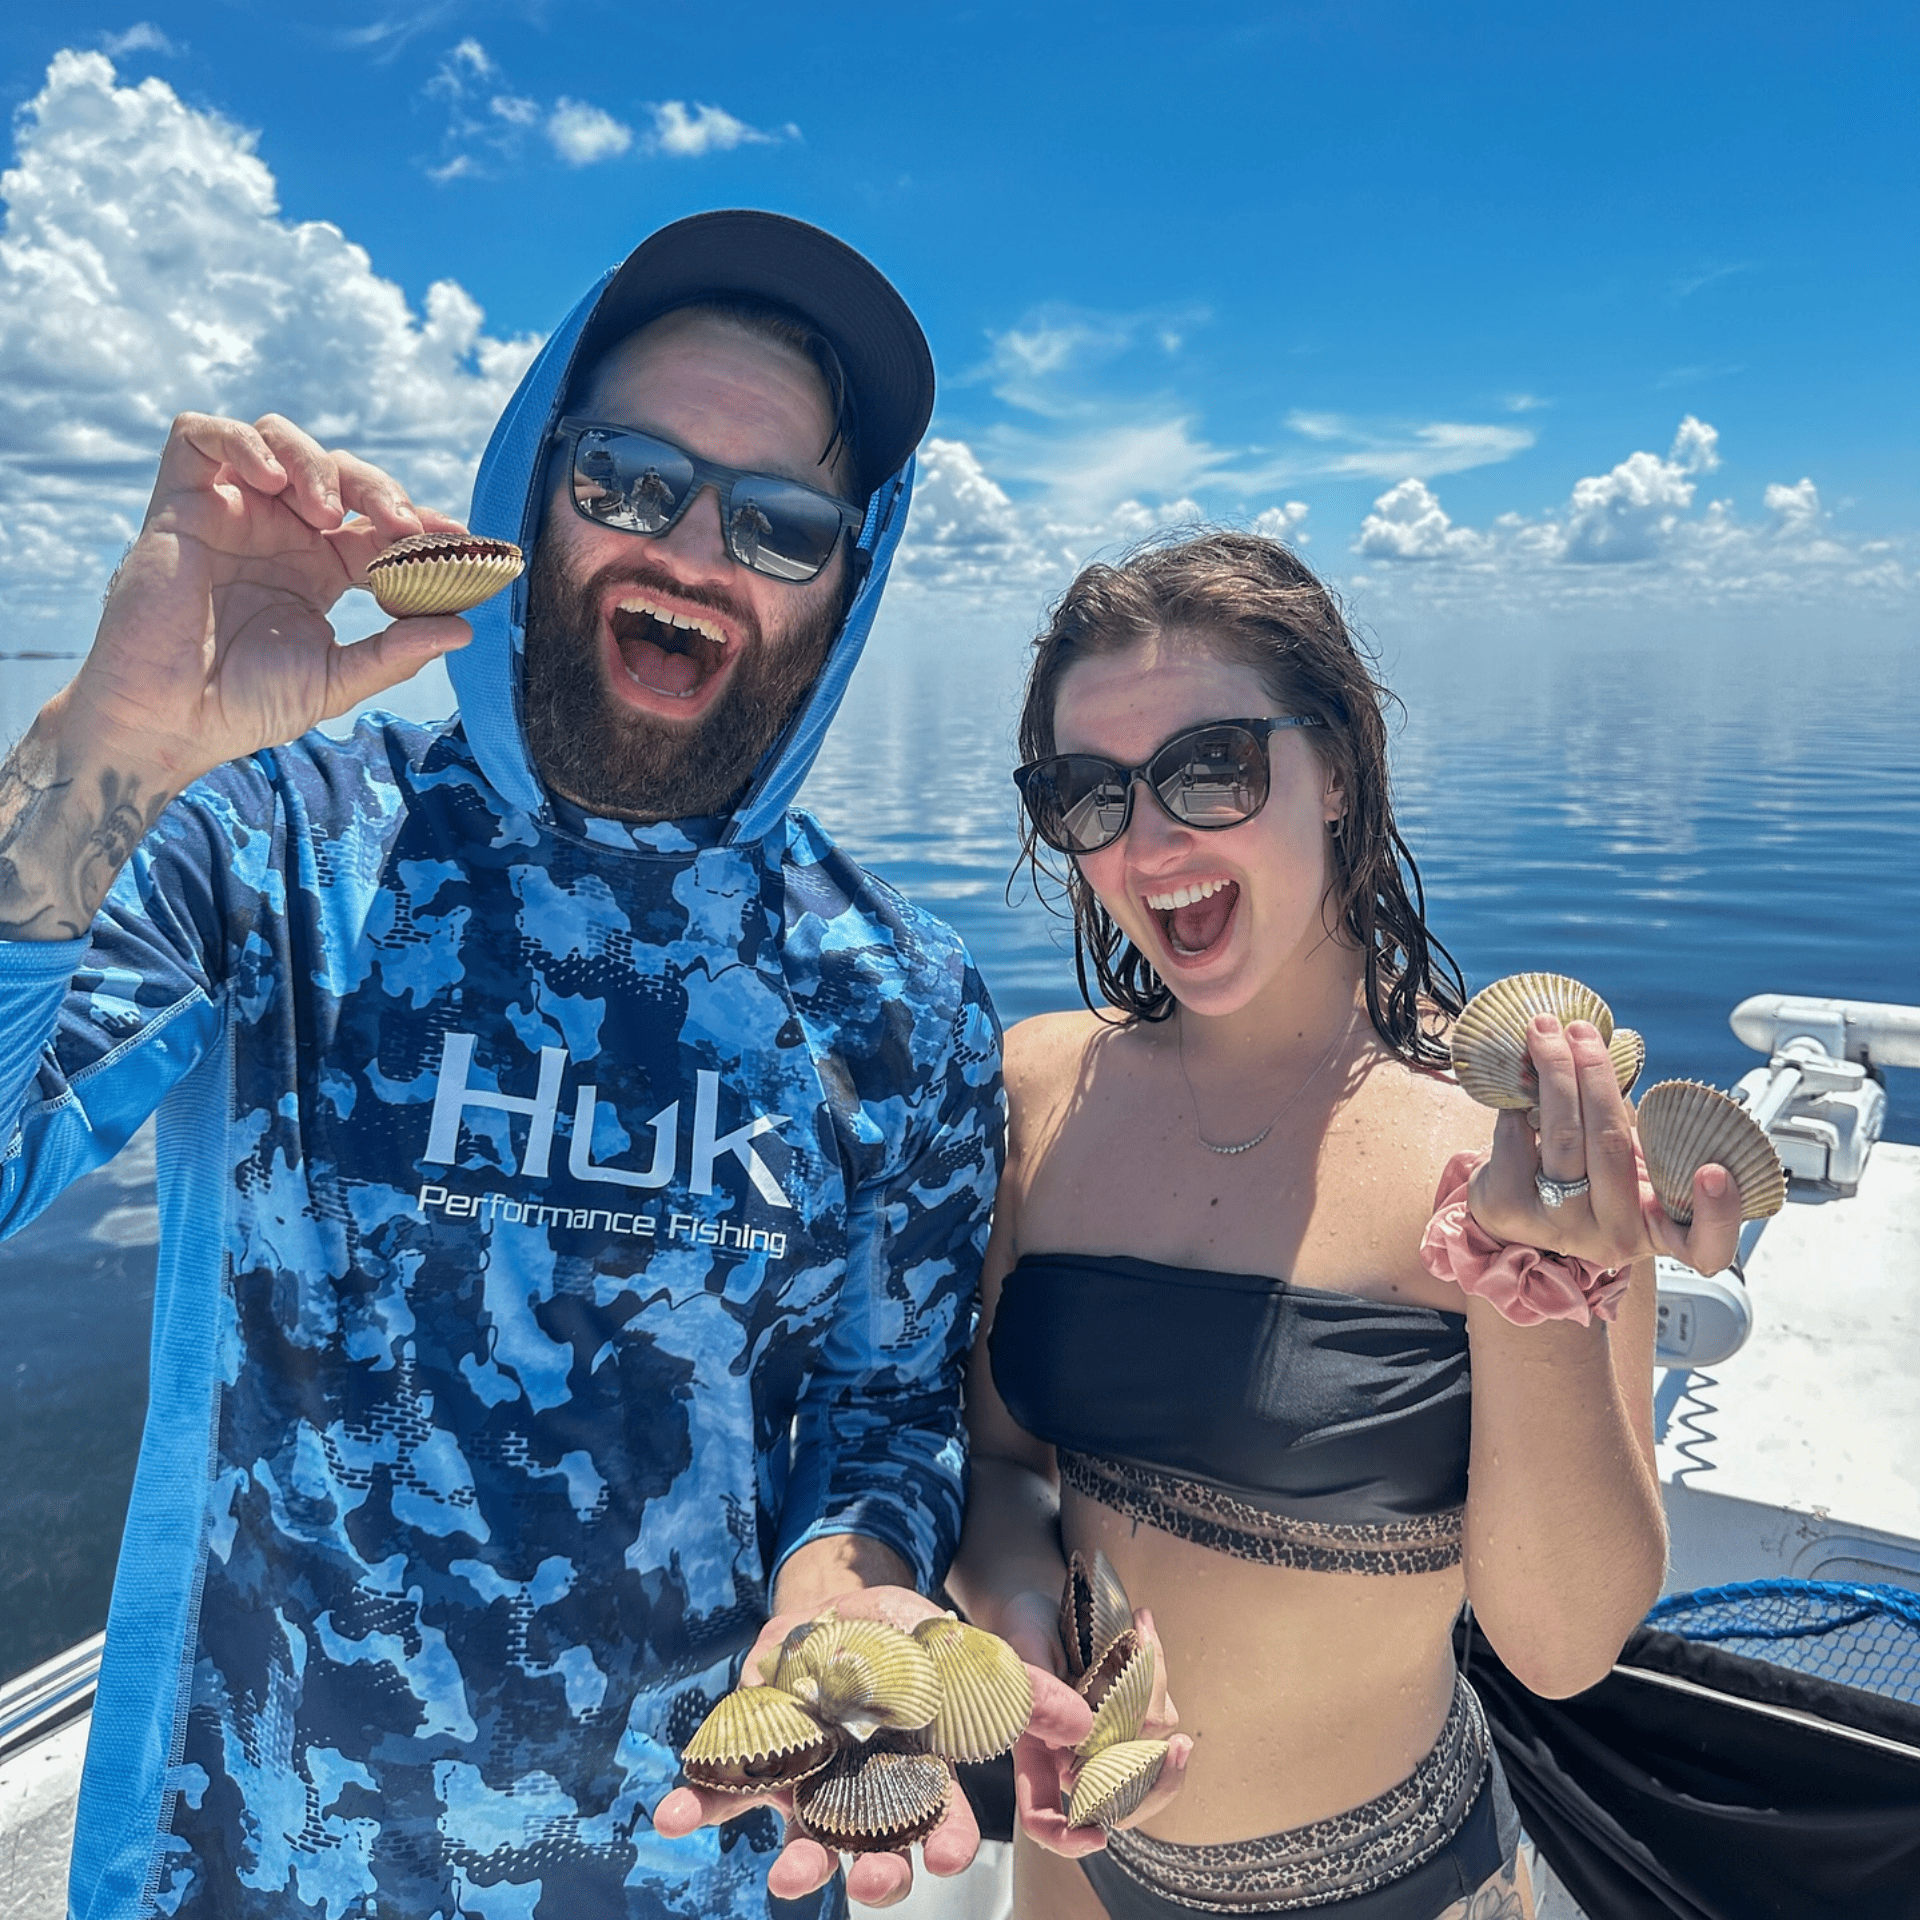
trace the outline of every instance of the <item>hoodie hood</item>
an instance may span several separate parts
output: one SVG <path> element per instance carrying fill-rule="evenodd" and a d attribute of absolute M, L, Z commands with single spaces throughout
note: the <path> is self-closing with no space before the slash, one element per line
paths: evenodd
<path fill-rule="evenodd" d="M 761 763 L 720 834 L 722 844 L 741 845 L 762 839 L 781 823 L 817 757 L 868 637 L 907 516 L 914 465 L 911 457 L 874 491 L 857 544 L 868 558 L 863 579 L 811 692 Z M 531 556 L 542 518 L 541 477 L 581 342 L 618 269 L 610 269 L 546 342 L 506 407 L 483 455 L 472 497 L 469 526 L 476 535 L 513 541 Z M 529 576 L 524 573 L 511 589 L 469 612 L 474 638 L 447 660 L 467 740 L 489 782 L 508 804 L 546 823 L 554 818 L 553 804 L 532 763 L 523 726 L 525 624 Z"/>

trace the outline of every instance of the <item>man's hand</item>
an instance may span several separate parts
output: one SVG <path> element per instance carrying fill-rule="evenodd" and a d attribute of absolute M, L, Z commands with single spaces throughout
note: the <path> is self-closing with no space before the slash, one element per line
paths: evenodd
<path fill-rule="evenodd" d="M 469 640 L 467 623 L 450 617 L 404 620 L 353 645 L 337 646 L 325 615 L 344 590 L 364 580 L 367 562 L 398 538 L 425 530 L 459 531 L 458 522 L 415 508 L 397 482 L 353 455 L 326 452 L 289 422 L 270 414 L 256 425 L 188 413 L 174 422 L 142 531 L 113 580 L 92 649 L 74 681 L 52 699 L 0 771 L 0 938 L 51 940 L 82 937 L 122 864 L 168 803 L 190 780 L 231 759 L 285 742 L 416 672 L 427 660 Z"/>
<path fill-rule="evenodd" d="M 741 1795 L 678 1786 L 661 1800 L 652 1816 L 655 1829 L 668 1838 L 680 1838 L 705 1825 L 722 1823 L 757 1805 L 772 1805 L 790 1825 L 790 1837 L 768 1874 L 768 1890 L 780 1899 L 799 1899 L 825 1885 L 839 1868 L 838 1855 L 792 1827 L 792 1792 Z M 1068 1747 L 1085 1736 L 1091 1717 L 1083 1700 L 1049 1672 L 1028 1666 L 1036 1700 L 1028 1734 Z M 920 1847 L 927 1871 L 940 1878 L 958 1874 L 970 1866 L 979 1845 L 978 1827 L 964 1794 L 955 1786 L 942 1822 Z M 860 1904 L 883 1908 L 905 1898 L 912 1886 L 913 1868 L 910 1851 L 851 1856 L 847 1877 L 848 1898 Z M 845 1618 L 874 1618 L 905 1630 L 945 1611 L 915 1591 L 897 1585 L 838 1593 L 829 1603 Z M 824 1609 L 777 1614 L 768 1621 L 742 1665 L 742 1685 L 762 1683 L 786 1635 Z"/>
<path fill-rule="evenodd" d="M 336 646 L 326 615 L 344 591 L 365 579 L 367 562 L 399 538 L 425 531 L 463 531 L 455 520 L 416 508 L 396 480 L 351 454 L 326 451 L 292 423 L 270 414 L 256 424 L 187 413 L 174 421 L 141 533 L 114 579 L 92 651 L 70 691 L 70 707 L 94 738 L 179 786 L 228 760 L 290 739 L 411 675 L 431 658 L 465 642 L 471 629 L 451 617 L 402 621 L 351 646 Z"/>

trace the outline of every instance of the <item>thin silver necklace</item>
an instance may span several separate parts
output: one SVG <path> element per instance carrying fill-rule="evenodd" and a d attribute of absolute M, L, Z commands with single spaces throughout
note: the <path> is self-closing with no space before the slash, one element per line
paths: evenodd
<path fill-rule="evenodd" d="M 1237 1156 L 1247 1153 L 1261 1144 L 1319 1076 L 1351 1033 L 1357 1017 L 1357 1007 L 1343 1028 L 1312 1071 L 1294 1090 L 1266 1125 L 1250 1138 L 1237 1144 L 1218 1144 L 1207 1139 L 1201 1131 L 1197 1100 L 1184 1059 L 1184 1018 L 1177 1030 L 1176 1039 L 1178 1062 L 1194 1113 L 1196 1138 L 1201 1146 L 1213 1154 L 1224 1156 Z"/>

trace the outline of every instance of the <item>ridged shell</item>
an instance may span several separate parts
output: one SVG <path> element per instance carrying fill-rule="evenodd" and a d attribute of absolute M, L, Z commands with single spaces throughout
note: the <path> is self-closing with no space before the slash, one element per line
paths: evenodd
<path fill-rule="evenodd" d="M 689 1779 L 697 1785 L 729 1792 L 757 1792 L 793 1785 L 825 1768 L 843 1742 L 838 1734 L 820 1724 L 789 1694 L 770 1687 L 745 1687 L 723 1696 L 692 1736 L 680 1757 Z"/>
<path fill-rule="evenodd" d="M 1741 1106 L 1709 1086 L 1689 1081 L 1666 1081 L 1649 1088 L 1638 1104 L 1636 1124 L 1650 1180 L 1668 1216 L 1682 1225 L 1692 1220 L 1692 1176 L 1700 1167 L 1714 1163 L 1725 1167 L 1740 1188 L 1743 1221 L 1765 1218 L 1779 1211 L 1786 1199 L 1786 1177 L 1775 1150 L 1762 1129 Z"/>
<path fill-rule="evenodd" d="M 913 1637 L 926 1649 L 938 1673 L 942 1696 L 941 1706 L 920 1736 L 932 1751 L 954 1762 L 984 1762 L 1008 1750 L 1033 1715 L 1032 1683 L 1018 1654 L 1004 1641 L 948 1614 L 929 1618 L 914 1629 Z"/>
<path fill-rule="evenodd" d="M 1476 1102 L 1493 1108 L 1530 1109 L 1539 1104 L 1538 1081 L 1527 1050 L 1527 1031 L 1532 1019 L 1543 1013 L 1551 1014 L 1564 1025 L 1576 1019 L 1595 1024 L 1603 1041 L 1610 1041 L 1615 1028 L 1609 1007 L 1590 989 L 1568 977 L 1545 973 L 1522 973 L 1493 982 L 1468 1002 L 1453 1026 L 1450 1042 L 1453 1064 L 1460 1085 Z"/>
<path fill-rule="evenodd" d="M 822 1720 L 843 1727 L 862 1741 L 879 1729 L 909 1729 L 927 1726 L 940 1708 L 942 1693 L 939 1675 L 929 1654 L 910 1634 L 877 1621 L 839 1618 L 829 1612 L 803 1633 L 791 1634 L 782 1649 L 772 1677 L 773 1685 L 791 1694 Z"/>
<path fill-rule="evenodd" d="M 525 565 L 521 549 L 509 541 L 429 533 L 402 539 L 386 549 L 368 565 L 368 587 L 383 610 L 396 618 L 462 612 L 493 596 L 519 576 Z"/>
<path fill-rule="evenodd" d="M 944 1760 L 930 1754 L 902 1750 L 879 1740 L 870 1745 L 846 1749 L 829 1769 L 795 1793 L 795 1811 L 802 1825 L 825 1845 L 841 1851 L 858 1852 L 901 1849 L 926 1839 L 941 1822 L 954 1779 Z"/>
<path fill-rule="evenodd" d="M 1615 1029 L 1607 1047 L 1620 1091 L 1624 1095 L 1630 1092 L 1644 1067 L 1647 1052 L 1643 1036 L 1633 1029 L 1621 1027 Z"/>
<path fill-rule="evenodd" d="M 1151 1701 L 1155 1668 L 1152 1648 L 1131 1628 L 1115 1644 L 1095 1674 L 1088 1676 L 1081 1689 L 1095 1710 L 1091 1730 L 1075 1751 L 1085 1759 L 1113 1744 L 1134 1739 L 1139 1734 Z"/>
<path fill-rule="evenodd" d="M 1168 1750 L 1167 1742 L 1156 1740 L 1129 1740 L 1105 1748 L 1082 1767 L 1068 1801 L 1067 1818 L 1069 1826 L 1113 1826 L 1129 1817 L 1140 1806 L 1159 1778 Z"/>
<path fill-rule="evenodd" d="M 1116 1641 L 1132 1628 L 1132 1610 L 1117 1574 L 1102 1552 L 1096 1550 L 1090 1561 L 1077 1551 L 1072 1555 L 1060 1605 L 1059 1629 L 1070 1678 L 1077 1684 L 1089 1670 L 1099 1665 Z"/>

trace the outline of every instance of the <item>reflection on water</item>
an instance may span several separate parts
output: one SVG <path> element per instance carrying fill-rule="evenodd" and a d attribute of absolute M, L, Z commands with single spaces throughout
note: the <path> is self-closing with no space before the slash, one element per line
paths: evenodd
<path fill-rule="evenodd" d="M 1476 985 L 1527 966 L 1588 978 L 1650 1042 L 1650 1073 L 1730 1082 L 1758 1061 L 1729 1032 L 1727 1014 L 1745 996 L 1766 991 L 1920 1001 L 1920 717 L 1907 697 L 1906 636 L 1852 631 L 1817 649 L 1785 637 L 1704 626 L 1622 642 L 1382 635 L 1384 673 L 1406 705 L 1392 748 L 1399 819 L 1428 886 L 1431 923 Z M 1017 632 L 966 634 L 883 620 L 849 705 L 803 798 L 865 861 L 961 927 L 1007 1019 L 1076 1003 L 1069 949 L 1056 922 L 1025 894 L 1011 912 L 1001 897 L 1015 851 L 1012 745 L 1024 648 Z M 1891 1075 L 1889 1137 L 1920 1141 L 1920 1073 Z"/>
<path fill-rule="evenodd" d="M 1726 1014 L 1742 997 L 1765 990 L 1920 1002 L 1920 739 L 1903 636 L 1825 635 L 1819 648 L 1704 628 L 1606 643 L 1385 636 L 1389 675 L 1409 709 L 1394 748 L 1400 820 L 1428 882 L 1432 922 L 1475 984 L 1529 966 L 1585 977 L 1649 1040 L 1651 1072 L 1729 1083 L 1756 1061 L 1729 1033 Z M 0 1451 L 11 1480 L 0 1514 L 0 1673 L 13 1673 L 100 1626 L 141 1405 L 152 1278 L 146 1169 L 135 1161 L 109 1169 L 0 1251 Z M 1075 1002 L 1070 953 L 1059 926 L 1022 887 L 1012 909 L 1003 898 L 1015 847 L 1012 739 L 1025 636 L 1005 619 L 932 619 L 906 599 L 884 619 L 804 799 L 858 856 L 962 929 L 1008 1020 Z M 9 662 L 0 672 L 0 723 L 15 733 L 71 669 L 64 664 Z M 1889 1136 L 1920 1142 L 1920 1073 L 1892 1074 Z"/>

